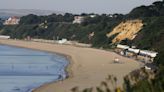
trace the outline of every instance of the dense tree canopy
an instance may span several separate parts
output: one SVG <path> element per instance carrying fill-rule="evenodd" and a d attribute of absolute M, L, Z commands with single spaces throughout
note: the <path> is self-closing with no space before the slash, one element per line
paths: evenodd
<path fill-rule="evenodd" d="M 128 14 L 127 15 L 128 18 L 136 18 L 147 17 L 160 16 L 164 16 L 164 1 L 157 1 L 152 4 L 153 5 L 147 6 L 142 6 L 135 8 Z"/>
<path fill-rule="evenodd" d="M 115 17 L 110 17 L 110 16 L 105 14 L 99 15 L 94 16 L 96 17 L 90 17 L 91 14 L 82 14 L 83 17 L 84 15 L 86 19 L 85 19 L 84 23 L 80 24 L 73 24 L 72 22 L 74 18 L 75 15 L 67 13 L 64 15 L 58 15 L 54 14 L 47 16 L 39 16 L 31 14 L 26 16 L 22 17 L 19 25 L 11 26 L 4 26 L 4 27 L 1 32 L 3 34 L 9 35 L 13 38 L 15 38 L 22 39 L 28 36 L 30 36 L 33 38 L 55 39 L 58 37 L 59 39 L 63 38 L 67 38 L 69 40 L 74 40 L 79 42 L 95 44 L 92 46 L 98 47 L 102 47 L 105 45 L 109 44 L 108 42 L 108 38 L 106 37 L 106 33 L 110 32 L 112 29 L 114 27 L 122 21 L 124 17 L 124 15 L 120 14 L 116 14 L 112 15 Z M 92 38 L 92 39 L 89 38 L 89 34 L 91 33 L 94 32 L 95 34 Z M 106 42 L 101 42 L 104 41 Z"/>

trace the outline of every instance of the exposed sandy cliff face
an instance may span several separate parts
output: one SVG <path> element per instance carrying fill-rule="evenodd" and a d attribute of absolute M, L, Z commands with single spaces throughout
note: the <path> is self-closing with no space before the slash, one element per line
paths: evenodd
<path fill-rule="evenodd" d="M 142 29 L 143 25 L 142 20 L 128 20 L 128 21 L 120 23 L 119 25 L 114 28 L 112 32 L 108 33 L 107 36 L 110 37 L 114 35 L 116 35 L 116 37 L 111 41 L 114 43 L 119 42 L 127 38 L 127 39 L 132 40 L 136 37 L 137 33 Z"/>

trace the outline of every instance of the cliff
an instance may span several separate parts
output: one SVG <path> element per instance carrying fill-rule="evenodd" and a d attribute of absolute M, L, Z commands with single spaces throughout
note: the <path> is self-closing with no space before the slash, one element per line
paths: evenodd
<path fill-rule="evenodd" d="M 137 20 L 139 19 L 135 20 L 129 20 L 125 22 L 122 22 L 117 26 L 113 29 L 114 30 L 106 35 L 109 37 L 113 37 L 111 36 L 116 35 L 112 41 L 114 43 L 119 42 L 125 39 L 133 40 L 136 36 L 138 32 L 142 29 L 143 25 L 143 24 L 142 20 Z"/>

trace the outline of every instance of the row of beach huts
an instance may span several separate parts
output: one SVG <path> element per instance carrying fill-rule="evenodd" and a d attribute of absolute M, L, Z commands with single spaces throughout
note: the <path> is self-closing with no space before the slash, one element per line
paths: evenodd
<path fill-rule="evenodd" d="M 116 47 L 115 52 L 116 52 L 124 56 L 131 57 L 133 57 L 137 59 L 138 60 L 142 61 L 146 63 L 152 63 L 153 62 L 155 57 L 157 56 L 158 52 L 146 50 L 136 49 L 138 48 L 127 46 L 129 45 L 124 45 L 118 44 Z"/>

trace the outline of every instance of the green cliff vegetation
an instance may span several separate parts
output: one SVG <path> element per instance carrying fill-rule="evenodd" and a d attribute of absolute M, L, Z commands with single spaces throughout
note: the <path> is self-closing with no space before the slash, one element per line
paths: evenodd
<path fill-rule="evenodd" d="M 109 40 L 106 36 L 106 33 L 112 31 L 113 27 L 114 27 L 122 21 L 124 15 L 118 14 L 112 15 L 117 17 L 108 17 L 110 16 L 105 14 L 99 15 L 95 15 L 97 16 L 93 18 L 89 17 L 91 15 L 89 14 L 84 14 L 80 15 L 83 16 L 85 15 L 86 19 L 85 20 L 82 24 L 73 24 L 72 22 L 74 18 L 76 15 L 72 15 L 72 14 L 67 13 L 64 15 L 58 15 L 54 14 L 47 16 L 38 16 L 30 14 L 30 15 L 22 17 L 19 25 L 8 26 L 4 26 L 1 30 L 1 34 L 8 35 L 10 35 L 12 38 L 23 39 L 29 36 L 33 38 L 53 39 L 55 39 L 53 40 L 65 38 L 69 40 L 72 40 L 85 43 L 90 43 L 94 45 L 92 46 L 99 47 L 103 47 L 108 45 L 110 41 Z M 89 37 L 89 33 L 90 34 L 94 32 L 94 36 L 93 37 Z"/>

